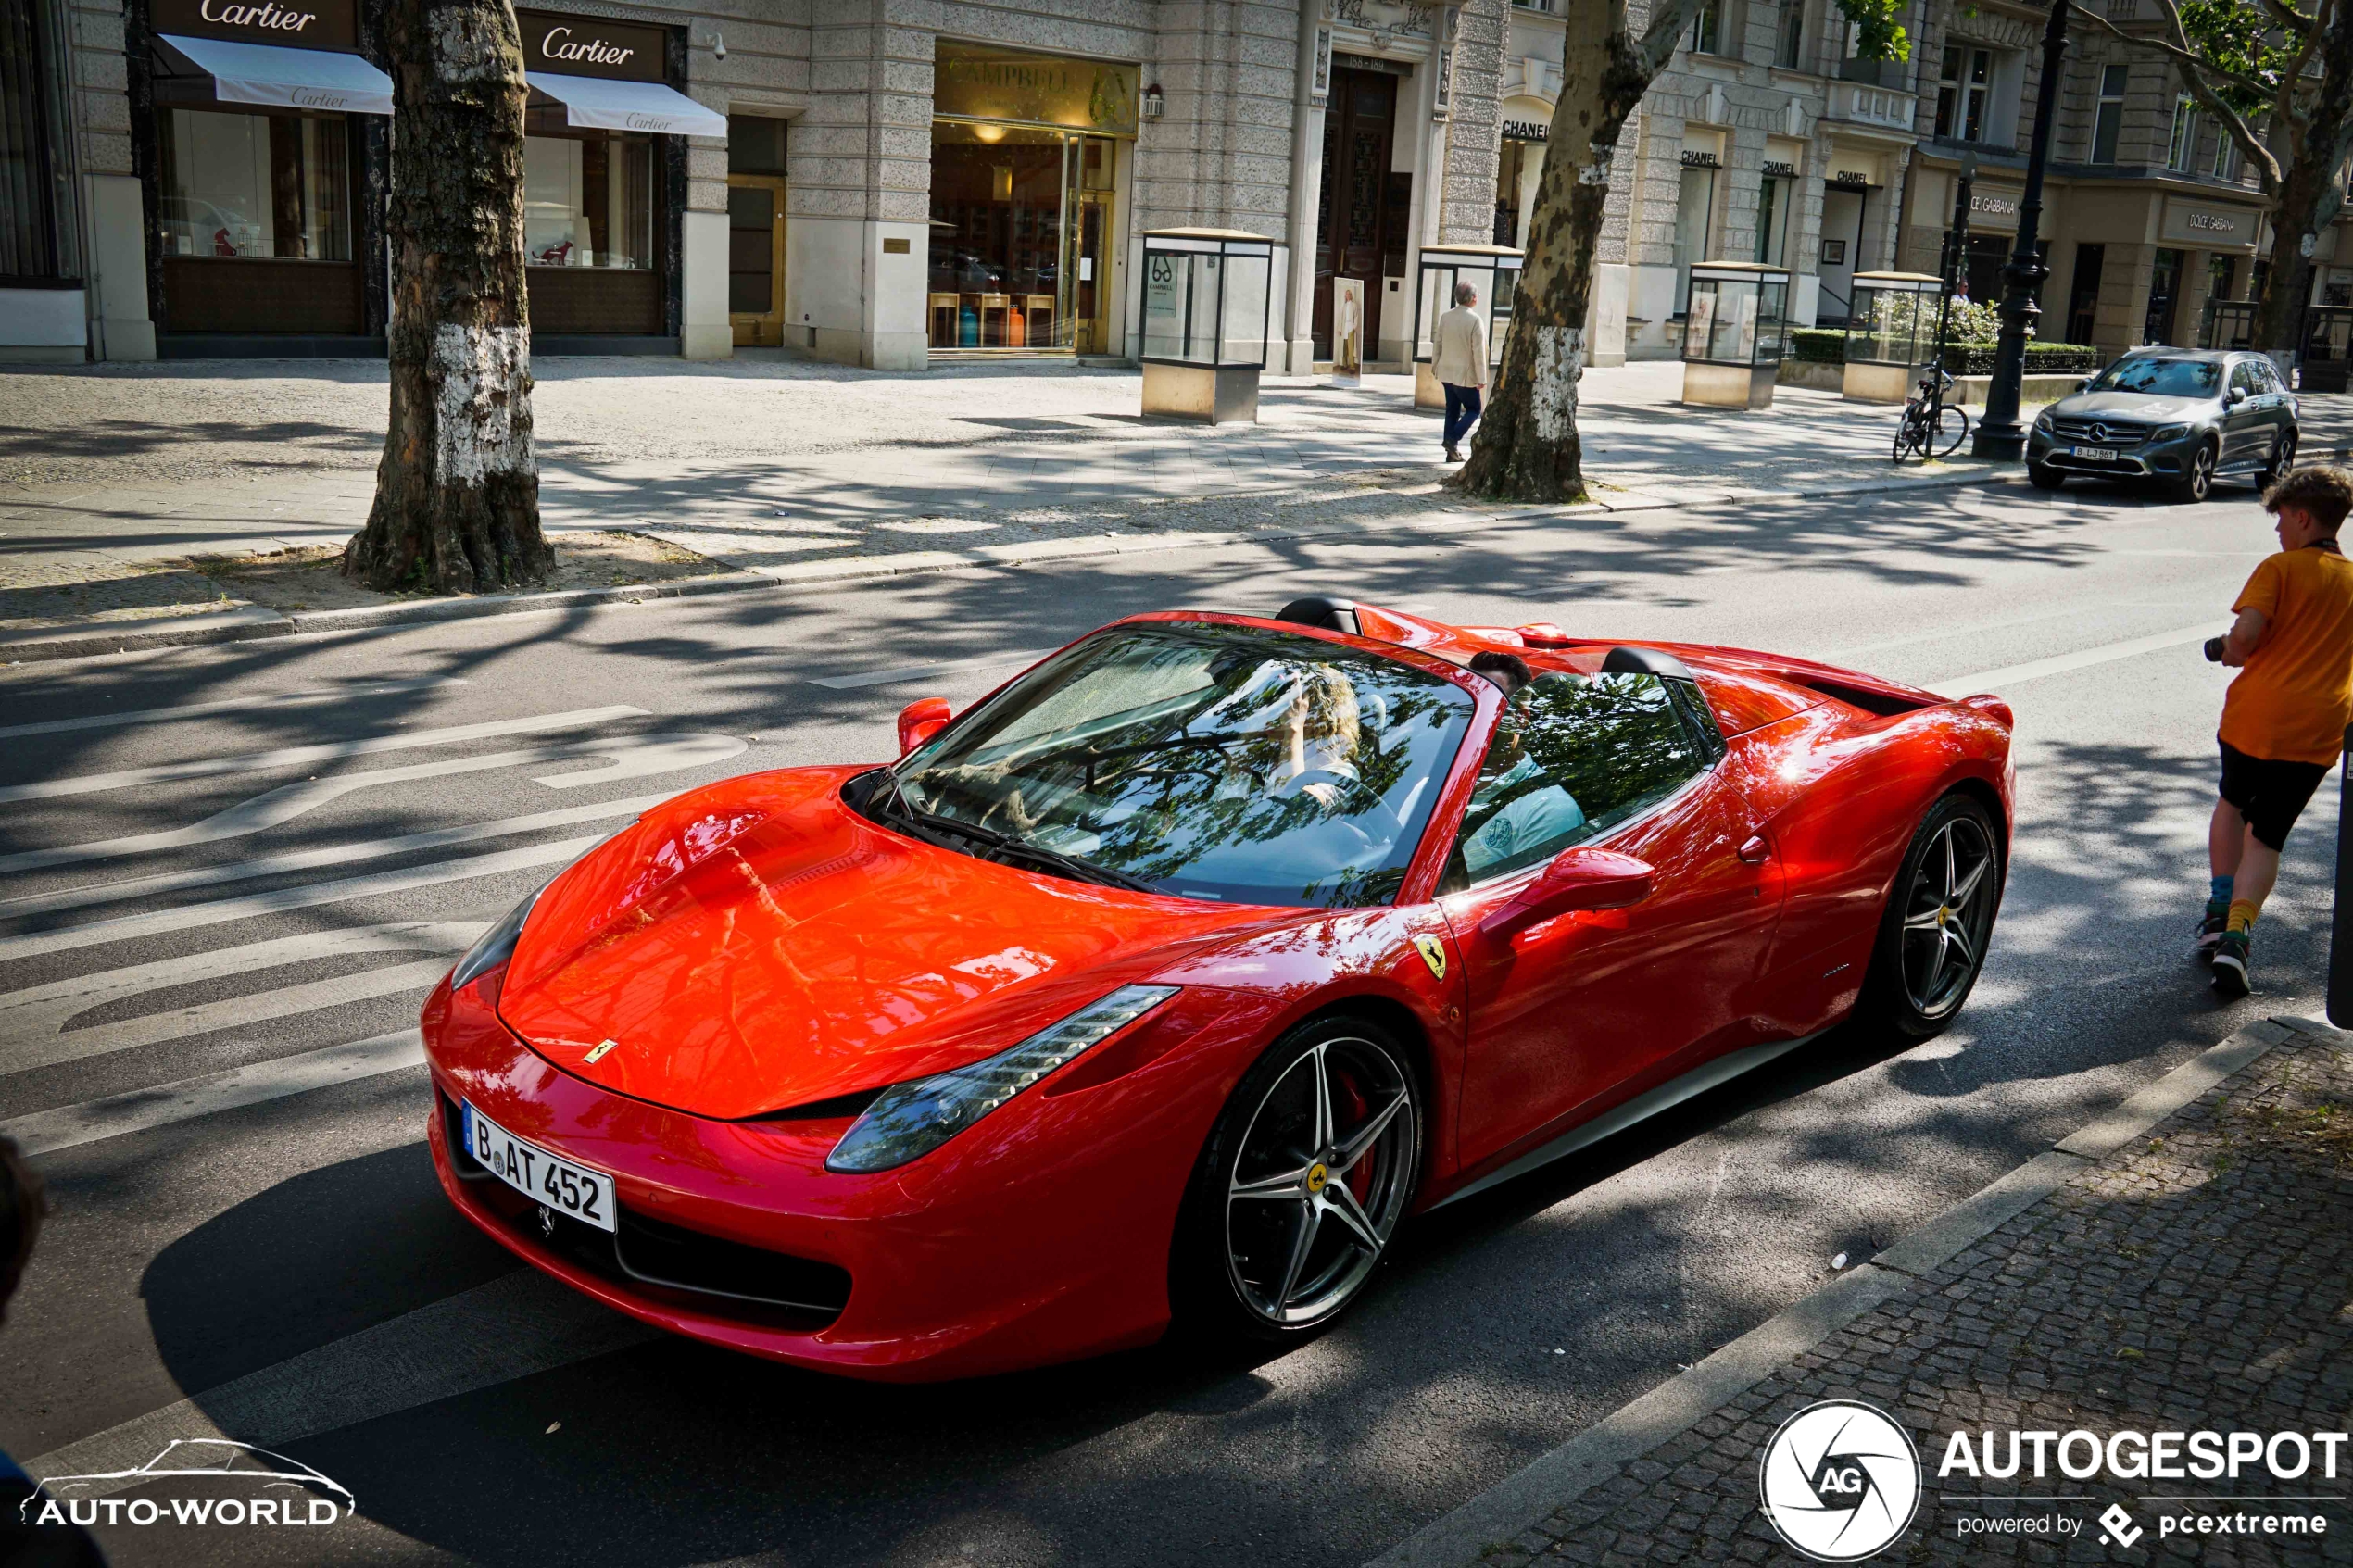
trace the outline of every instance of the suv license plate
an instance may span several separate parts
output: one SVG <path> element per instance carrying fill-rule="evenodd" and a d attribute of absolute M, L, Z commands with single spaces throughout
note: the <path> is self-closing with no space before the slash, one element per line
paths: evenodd
<path fill-rule="evenodd" d="M 475 1160 L 508 1185 L 551 1210 L 609 1232 L 616 1232 L 616 1210 L 612 1177 L 573 1163 L 503 1131 L 466 1102 L 461 1102 L 465 1139 Z"/>
<path fill-rule="evenodd" d="M 2076 446 L 2071 454 L 2078 458 L 2098 461 L 2116 461 L 2119 457 L 2118 449 L 2107 447 Z"/>

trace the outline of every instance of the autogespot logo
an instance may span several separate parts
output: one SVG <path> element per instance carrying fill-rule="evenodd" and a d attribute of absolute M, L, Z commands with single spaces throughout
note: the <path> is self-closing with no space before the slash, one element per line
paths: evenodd
<path fill-rule="evenodd" d="M 1909 1435 L 1883 1411 L 1857 1401 L 1832 1400 L 1814 1404 L 1790 1417 L 1768 1442 L 1760 1464 L 1760 1495 L 1765 1516 L 1788 1545 L 1805 1556 L 1820 1562 L 1853 1562 L 1883 1550 L 1910 1526 L 1922 1490 L 1920 1463 Z"/>

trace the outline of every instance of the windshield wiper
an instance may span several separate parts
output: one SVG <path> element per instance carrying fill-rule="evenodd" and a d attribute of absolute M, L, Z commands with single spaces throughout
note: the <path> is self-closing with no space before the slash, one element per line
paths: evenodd
<path fill-rule="evenodd" d="M 885 770 L 890 785 L 878 803 L 890 814 L 901 818 L 929 842 L 939 844 L 943 835 L 954 835 L 1061 872 L 1073 878 L 1151 894 L 1162 891 L 1152 884 L 1130 875 L 996 830 L 914 808 L 906 798 L 895 774 Z"/>

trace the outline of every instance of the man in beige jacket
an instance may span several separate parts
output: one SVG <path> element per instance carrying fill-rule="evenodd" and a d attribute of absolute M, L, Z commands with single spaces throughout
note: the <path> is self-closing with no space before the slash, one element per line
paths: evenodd
<path fill-rule="evenodd" d="M 1454 289 L 1455 307 L 1440 317 L 1433 332 L 1432 371 L 1445 390 L 1444 455 L 1446 462 L 1460 462 L 1459 442 L 1481 415 L 1483 391 L 1488 380 L 1489 361 L 1483 324 L 1474 307 L 1478 297 L 1472 284 L 1461 282 Z"/>

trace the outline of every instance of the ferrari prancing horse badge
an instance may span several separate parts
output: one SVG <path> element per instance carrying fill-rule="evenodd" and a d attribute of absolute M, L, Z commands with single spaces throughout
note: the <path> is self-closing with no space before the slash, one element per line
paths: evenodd
<path fill-rule="evenodd" d="M 1417 935 L 1413 938 L 1414 944 L 1435 978 L 1443 981 L 1447 971 L 1447 958 L 1444 947 L 1436 937 L 1427 935 Z"/>

